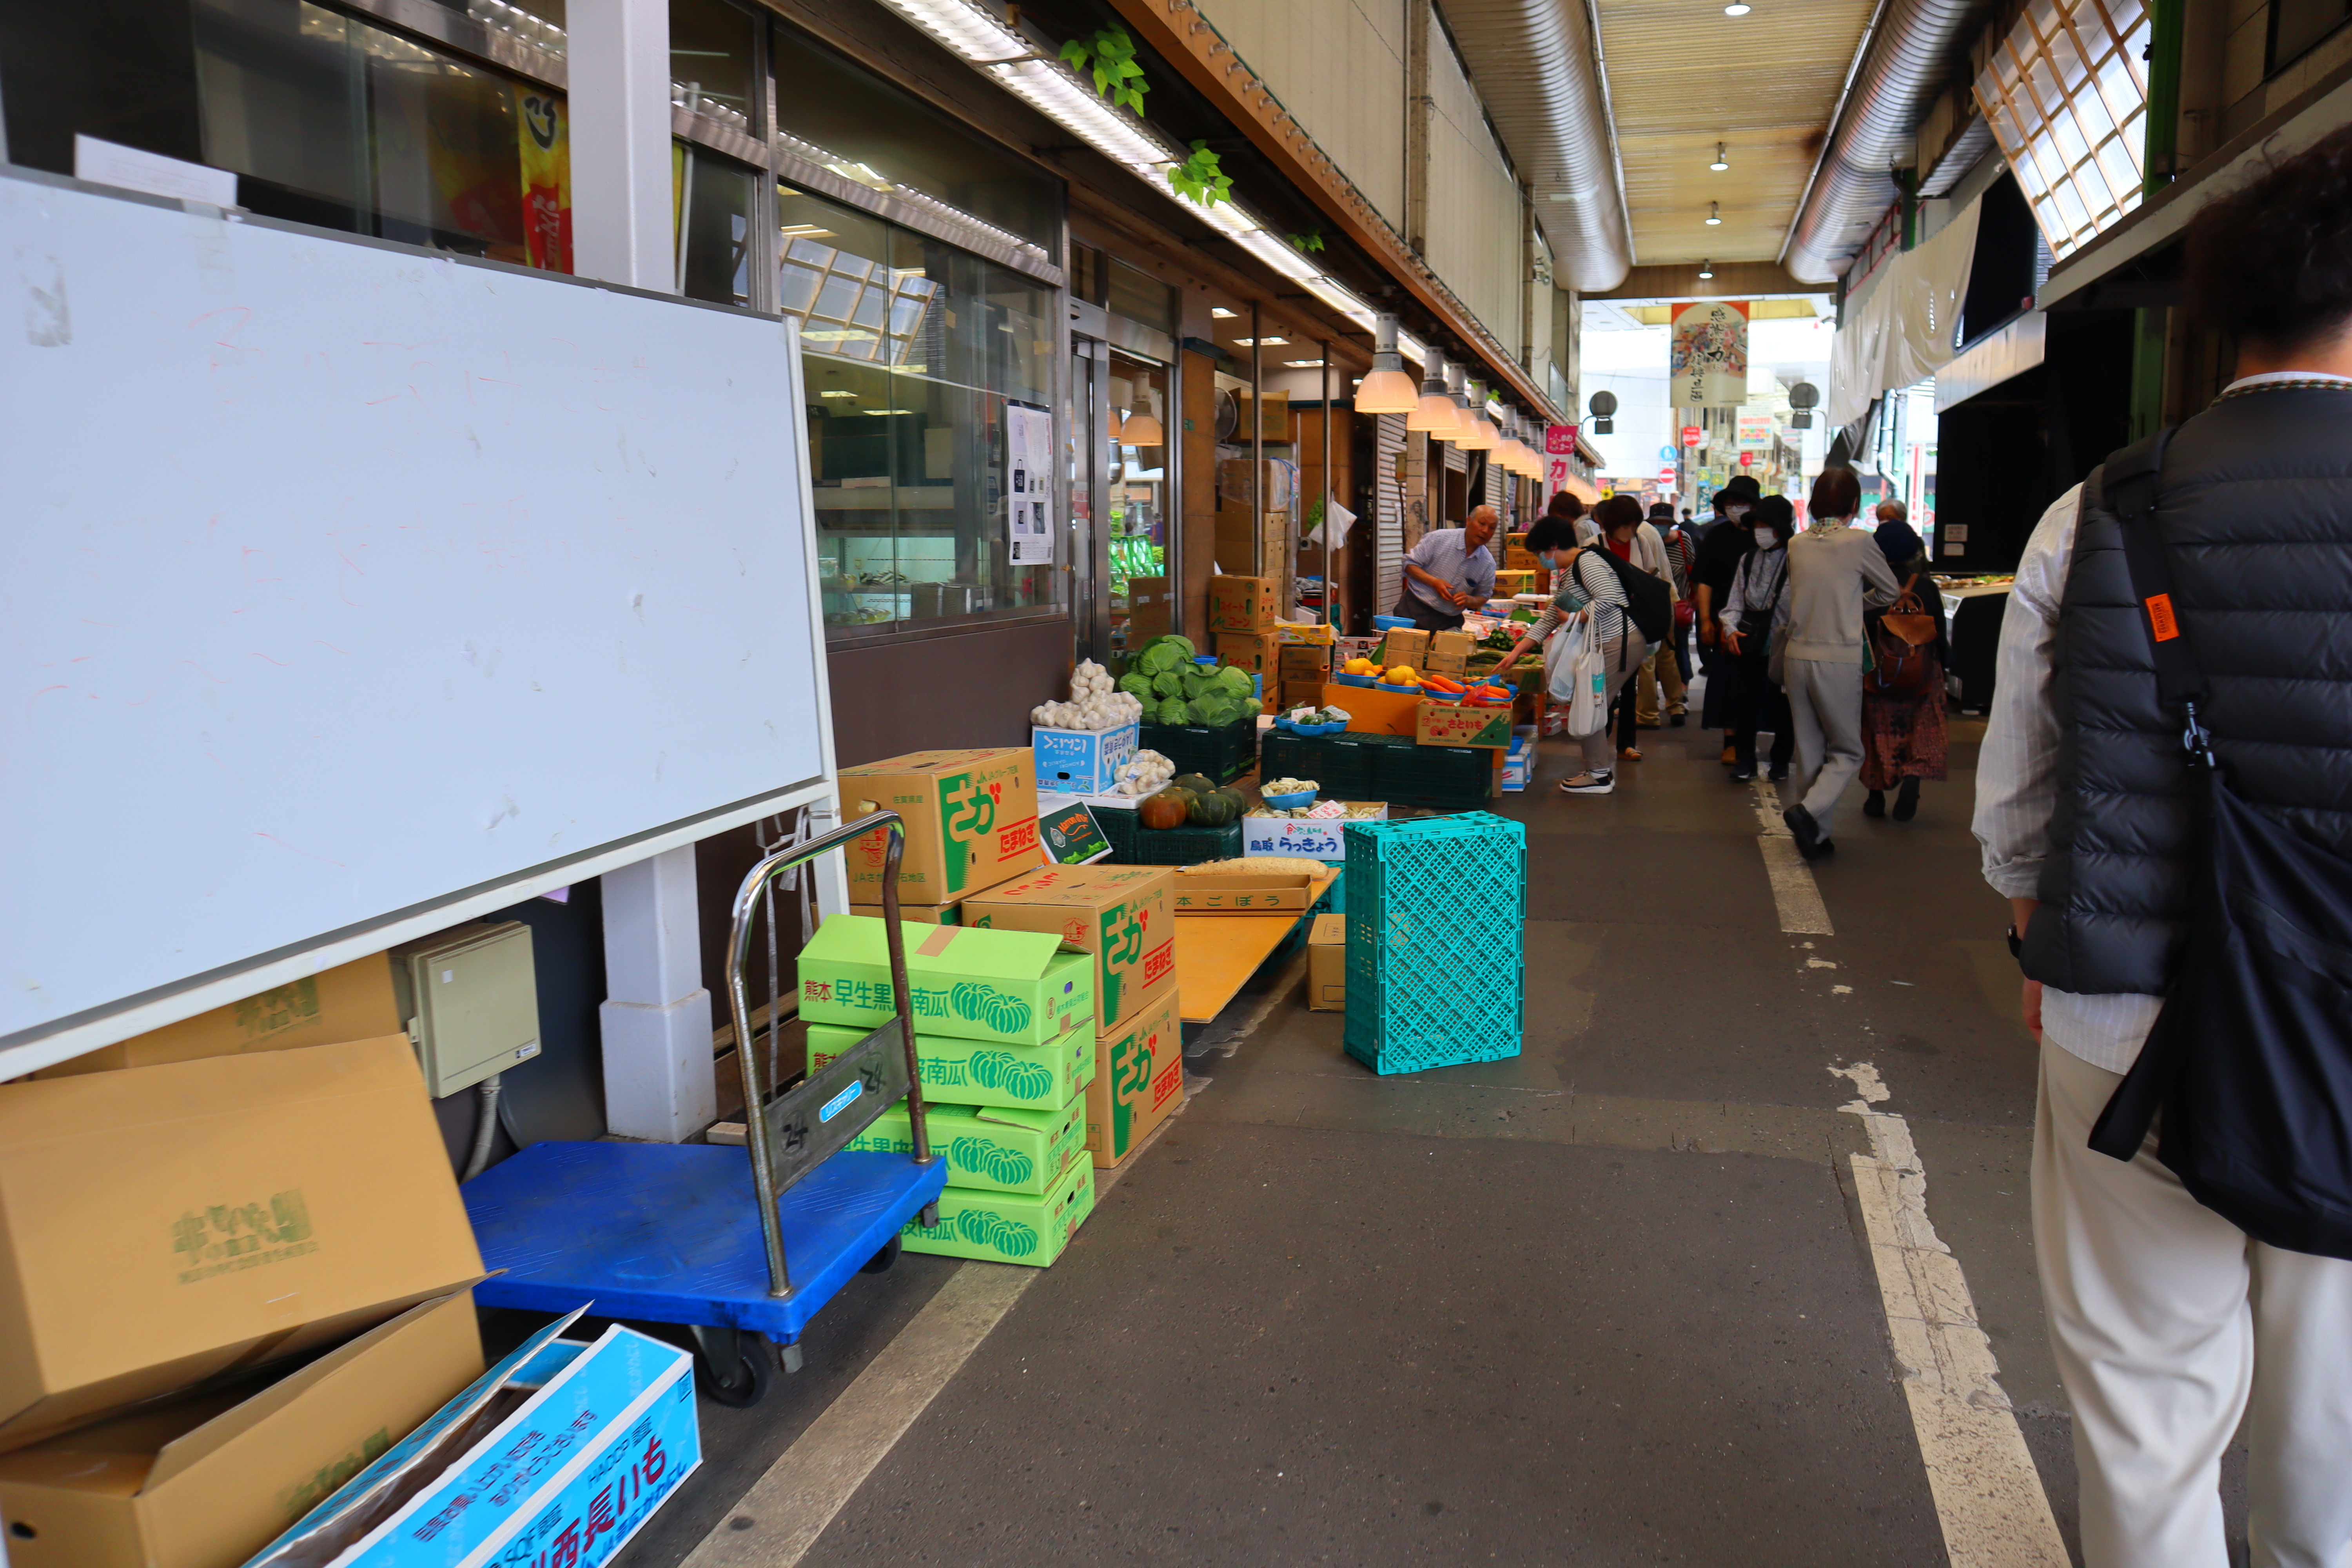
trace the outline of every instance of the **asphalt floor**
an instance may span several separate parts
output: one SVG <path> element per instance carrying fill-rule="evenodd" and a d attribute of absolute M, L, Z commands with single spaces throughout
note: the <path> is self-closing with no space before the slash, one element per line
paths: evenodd
<path fill-rule="evenodd" d="M 2016 973 L 2001 938 L 2006 908 L 1981 882 L 1968 823 L 1980 721 L 1955 719 L 1950 782 L 1927 785 L 1915 822 L 1864 819 L 1857 789 L 1813 878 L 1835 934 L 1782 931 L 1750 791 L 1728 783 L 1717 736 L 1695 728 L 1650 731 L 1611 797 L 1561 797 L 1570 748 L 1547 742 L 1531 788 L 1496 805 L 1529 830 L 1526 908 L 1493 910 L 1496 936 L 1525 933 L 1525 1047 L 1516 1059 L 1381 1079 L 1342 1054 L 1340 1015 L 1305 1010 L 1297 961 L 1263 975 L 1192 1048 L 1190 1103 L 1118 1176 L 1063 1258 L 1027 1284 L 893 1441 L 877 1446 L 812 1542 L 763 1563 L 1148 1564 L 1935 1564 L 1946 1542 L 1901 1381 L 1849 1159 L 1870 1149 L 1844 1068 L 1872 1063 L 1917 1147 L 1930 1219 L 1958 1262 L 2061 1535 L 2075 1552 L 2071 1422 L 2043 1334 L 2026 1205 L 2036 1047 L 2016 1020 Z M 808 1367 L 744 1411 L 703 1405 L 706 1466 L 627 1552 L 628 1568 L 716 1562 L 712 1541 L 767 1528 L 744 1495 L 782 1455 L 828 1437 L 811 1429 L 964 1265 L 915 1257 L 855 1282 L 810 1331 Z"/>

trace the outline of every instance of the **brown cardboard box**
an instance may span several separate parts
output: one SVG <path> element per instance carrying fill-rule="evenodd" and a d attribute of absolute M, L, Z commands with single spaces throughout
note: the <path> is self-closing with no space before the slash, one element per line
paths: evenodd
<path fill-rule="evenodd" d="M 963 922 L 974 927 L 1052 932 L 1068 945 L 1097 955 L 1097 1031 L 1108 1030 L 1144 1008 L 1175 984 L 1175 926 L 1171 906 L 1173 875 L 1168 868 L 1096 864 L 1041 868 L 968 900 L 963 906 Z"/>
<path fill-rule="evenodd" d="M 1429 635 L 1429 646 L 1421 668 L 1422 673 L 1457 676 L 1465 672 L 1467 661 L 1476 643 L 1465 631 L 1440 631 Z"/>
<path fill-rule="evenodd" d="M 1517 595 L 1542 591 L 1538 582 L 1549 575 L 1530 568 L 1500 571 L 1496 573 L 1494 592 L 1496 597 L 1509 598 Z"/>
<path fill-rule="evenodd" d="M 1416 713 L 1414 734 L 1418 744 L 1452 747 L 1489 747 L 1507 750 L 1512 738 L 1513 711 L 1509 707 L 1455 704 L 1423 701 Z"/>
<path fill-rule="evenodd" d="M 1385 667 L 1406 666 L 1419 670 L 1428 655 L 1431 633 L 1417 628 L 1401 627 L 1391 629 L 1386 635 L 1378 661 Z"/>
<path fill-rule="evenodd" d="M 1332 660 L 1332 647 L 1329 644 L 1316 645 L 1284 642 L 1278 646 L 1278 674 L 1286 685 L 1294 680 L 1312 680 L 1318 684 L 1328 678 Z"/>
<path fill-rule="evenodd" d="M 1167 576 L 1132 577 L 1128 580 L 1127 647 L 1131 650 L 1140 647 L 1144 643 L 1169 633 L 1172 626 L 1171 588 Z"/>
<path fill-rule="evenodd" d="M 1316 917 L 1310 929 L 1308 949 L 1307 1005 L 1311 1011 L 1344 1011 L 1346 1003 L 1347 971 L 1346 961 L 1346 915 L 1328 912 Z"/>
<path fill-rule="evenodd" d="M 1172 987 L 1162 997 L 1129 1020 L 1097 1036 L 1096 1073 L 1087 1090 L 1087 1147 L 1098 1169 L 1112 1168 L 1135 1150 L 1146 1135 L 1183 1103 L 1185 1093 L 1179 999 Z"/>
<path fill-rule="evenodd" d="M 1033 752 L 1024 747 L 920 752 L 840 771 L 839 789 L 845 822 L 888 806 L 904 817 L 905 841 L 898 878 L 899 898 L 908 902 L 941 907 L 1037 866 L 1041 858 Z M 851 902 L 879 904 L 887 833 L 878 829 L 845 847 Z"/>
<path fill-rule="evenodd" d="M 333 1343 L 424 1300 L 472 1284 L 482 1265 L 414 1053 L 404 1034 L 356 1042 L 217 1058 L 0 1086 L 0 1451 L 24 1446 L 128 1404 L 184 1389 L 219 1373 Z"/>
<path fill-rule="evenodd" d="M 1207 584 L 1207 600 L 1210 626 L 1215 632 L 1270 632 L 1276 616 L 1276 583 L 1273 577 L 1225 575 L 1212 575 Z"/>
<path fill-rule="evenodd" d="M 282 984 L 255 995 L 40 1070 L 35 1077 L 54 1078 L 256 1051 L 280 1050 L 399 1034 L 405 1027 L 396 1005 L 389 956 L 379 953 Z"/>
<path fill-rule="evenodd" d="M 1303 873 L 1196 872 L 1188 868 L 1176 872 L 1174 901 L 1177 913 L 1241 913 L 1298 916 L 1313 902 L 1315 878 Z"/>
<path fill-rule="evenodd" d="M 1349 731 L 1412 735 L 1416 734 L 1418 710 L 1423 700 L 1417 688 L 1359 687 L 1334 683 L 1321 689 L 1321 706 L 1335 706 L 1350 714 Z"/>
<path fill-rule="evenodd" d="M 902 903 L 899 910 L 899 917 L 902 923 L 924 923 L 937 925 L 957 925 L 962 923 L 960 914 L 961 904 L 951 903 L 942 906 L 933 906 Z M 882 920 L 885 914 L 884 906 L 878 902 L 872 904 L 853 904 L 849 906 L 849 913 Z"/>
<path fill-rule="evenodd" d="M 286 1376 L 246 1381 L 227 1390 L 146 1407 L 0 1456 L 0 1517 L 7 1521 L 11 1568 L 236 1568 L 482 1374 L 484 1363 L 470 1292 L 462 1291 L 425 1302 Z"/>
<path fill-rule="evenodd" d="M 1280 689 L 1279 711 L 1303 706 L 1322 707 L 1326 680 L 1318 676 L 1307 679 L 1285 679 Z"/>
<path fill-rule="evenodd" d="M 1258 675 L 1269 675 L 1277 645 L 1274 633 L 1238 633 L 1221 630 L 1215 634 L 1214 652 L 1222 663 Z"/>

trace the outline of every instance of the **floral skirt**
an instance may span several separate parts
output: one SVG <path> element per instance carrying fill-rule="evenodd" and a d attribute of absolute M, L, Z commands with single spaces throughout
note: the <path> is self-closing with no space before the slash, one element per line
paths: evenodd
<path fill-rule="evenodd" d="M 1927 691 L 1913 697 L 1895 697 L 1878 694 L 1864 679 L 1862 721 L 1864 756 L 1860 780 L 1867 790 L 1894 790 L 1906 777 L 1940 782 L 1948 777 L 1948 734 L 1943 668 L 1936 665 Z"/>

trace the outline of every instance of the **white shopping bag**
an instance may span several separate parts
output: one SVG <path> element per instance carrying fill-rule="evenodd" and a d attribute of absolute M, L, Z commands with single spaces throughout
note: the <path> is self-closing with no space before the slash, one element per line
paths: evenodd
<path fill-rule="evenodd" d="M 1605 651 L 1589 618 L 1577 620 L 1560 631 L 1554 638 L 1555 662 L 1549 667 L 1548 686 L 1554 701 L 1567 705 L 1562 729 L 1572 738 L 1599 732 L 1607 723 Z"/>

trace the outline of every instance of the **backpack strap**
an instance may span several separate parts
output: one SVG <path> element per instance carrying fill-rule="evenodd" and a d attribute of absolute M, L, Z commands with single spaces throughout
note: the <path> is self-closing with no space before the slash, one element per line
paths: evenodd
<path fill-rule="evenodd" d="M 2182 741 L 2190 753 L 2210 763 L 2210 742 L 2196 711 L 2208 696 L 2206 679 L 2181 626 L 2174 596 L 2169 555 L 2154 516 L 2159 489 L 2161 463 L 2173 431 L 2168 427 L 2112 455 L 2098 471 L 2098 500 L 2116 515 L 2132 588 L 2149 642 L 2161 700 L 2184 711 L 2189 723 Z"/>

